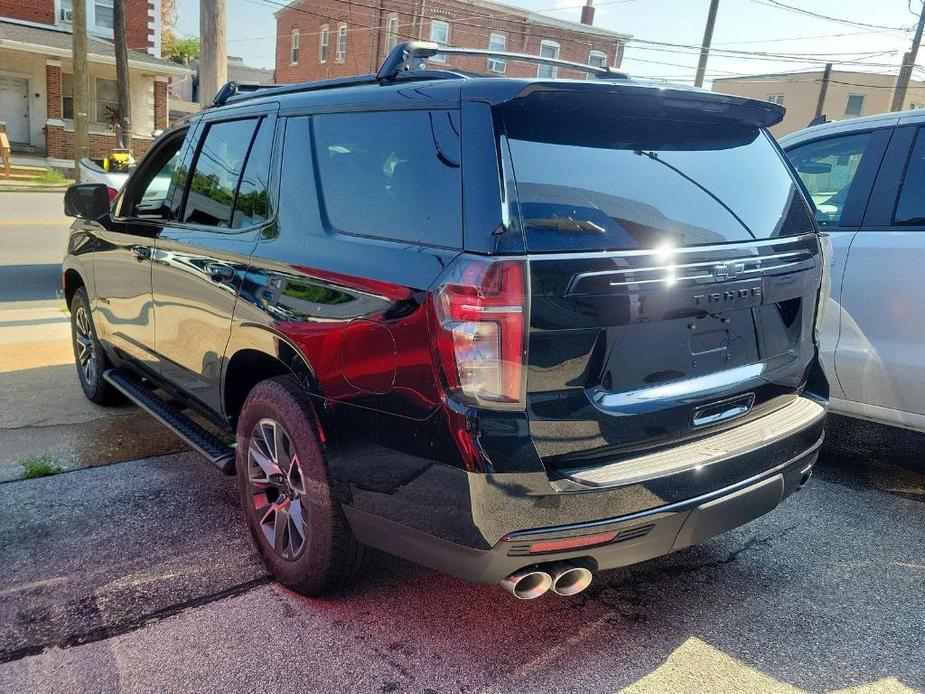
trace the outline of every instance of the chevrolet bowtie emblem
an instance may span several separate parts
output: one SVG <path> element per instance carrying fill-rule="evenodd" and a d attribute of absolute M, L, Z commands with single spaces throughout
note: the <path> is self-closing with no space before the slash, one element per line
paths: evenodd
<path fill-rule="evenodd" d="M 732 279 L 743 273 L 745 269 L 744 263 L 740 262 L 734 262 L 732 263 L 723 263 L 716 265 L 712 268 L 711 273 L 715 281 L 723 281 L 728 279 Z"/>

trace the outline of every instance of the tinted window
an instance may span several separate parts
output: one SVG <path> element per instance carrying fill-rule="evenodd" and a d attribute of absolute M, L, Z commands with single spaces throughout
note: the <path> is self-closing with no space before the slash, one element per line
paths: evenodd
<path fill-rule="evenodd" d="M 919 129 L 912 151 L 900 193 L 894 218 L 894 224 L 898 226 L 909 225 L 925 225 L 925 129 Z"/>
<path fill-rule="evenodd" d="M 817 222 L 822 226 L 838 226 L 843 212 L 850 188 L 862 159 L 870 137 L 870 132 L 815 141 L 794 148 L 788 151 L 788 155 L 810 194 L 815 205 Z"/>
<path fill-rule="evenodd" d="M 175 170 L 184 138 L 181 134 L 160 147 L 150 160 L 145 160 L 145 165 L 132 180 L 131 187 L 127 192 L 127 198 L 123 206 L 125 216 L 132 216 L 150 219 L 167 219 L 170 211 L 167 201 L 171 192 L 171 179 Z"/>
<path fill-rule="evenodd" d="M 757 128 L 725 124 L 684 122 L 610 115 L 605 109 L 548 109 L 538 116 L 537 110 L 513 104 L 503 113 L 528 249 L 533 250 L 606 250 L 731 242 L 803 233 L 814 229 L 804 199 L 768 136 Z"/>
<path fill-rule="evenodd" d="M 211 124 L 206 132 L 194 164 L 186 202 L 183 221 L 212 226 L 227 227 L 230 221 L 234 197 L 246 155 L 257 123 L 256 118 Z"/>
<path fill-rule="evenodd" d="M 313 117 L 314 152 L 326 221 L 331 228 L 348 233 L 455 248 L 461 244 L 461 188 L 458 126 L 455 113 L 414 111 L 323 115 Z"/>
<path fill-rule="evenodd" d="M 269 180 L 274 130 L 272 121 L 263 118 L 249 153 L 235 203 L 232 227 L 239 228 L 255 225 L 267 220 L 272 216 L 269 195 Z"/>

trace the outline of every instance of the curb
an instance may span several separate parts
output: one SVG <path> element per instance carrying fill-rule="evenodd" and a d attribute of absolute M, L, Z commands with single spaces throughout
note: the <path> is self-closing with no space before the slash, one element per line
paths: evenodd
<path fill-rule="evenodd" d="M 0 184 L 0 193 L 7 192 L 64 192 L 70 184 L 64 185 L 6 185 Z"/>

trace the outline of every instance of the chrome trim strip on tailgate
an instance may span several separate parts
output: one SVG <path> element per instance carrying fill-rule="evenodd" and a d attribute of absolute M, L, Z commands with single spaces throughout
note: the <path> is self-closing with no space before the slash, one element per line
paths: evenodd
<path fill-rule="evenodd" d="M 800 397 L 788 405 L 770 414 L 728 430 L 668 449 L 617 462 L 606 466 L 577 468 L 563 471 L 564 476 L 579 484 L 595 487 L 626 485 L 702 467 L 734 457 L 774 443 L 814 424 L 824 417 L 826 408 L 810 398 Z"/>

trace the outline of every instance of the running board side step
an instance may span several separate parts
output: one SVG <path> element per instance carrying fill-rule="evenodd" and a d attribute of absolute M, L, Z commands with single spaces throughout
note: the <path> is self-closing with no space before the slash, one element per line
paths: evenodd
<path fill-rule="evenodd" d="M 210 432 L 172 405 L 159 398 L 137 379 L 123 371 L 115 368 L 110 368 L 103 373 L 104 379 L 137 405 L 156 418 L 180 438 L 211 462 L 226 475 L 235 475 L 235 452 L 232 447 Z"/>

